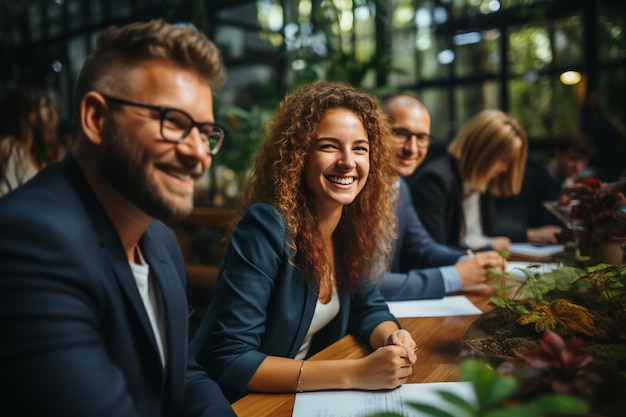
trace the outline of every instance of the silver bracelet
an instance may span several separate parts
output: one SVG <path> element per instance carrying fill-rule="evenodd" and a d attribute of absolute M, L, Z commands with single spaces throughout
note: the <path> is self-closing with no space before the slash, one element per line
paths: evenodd
<path fill-rule="evenodd" d="M 306 361 L 302 360 L 298 375 L 297 383 L 295 392 L 297 393 L 301 393 L 303 392 L 301 388 L 300 389 L 301 383 L 301 379 L 304 363 Z"/>

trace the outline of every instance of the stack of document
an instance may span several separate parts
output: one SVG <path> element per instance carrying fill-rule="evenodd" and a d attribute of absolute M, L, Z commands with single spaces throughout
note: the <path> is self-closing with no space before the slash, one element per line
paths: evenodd
<path fill-rule="evenodd" d="M 437 383 L 405 384 L 394 390 L 386 391 L 329 391 L 298 393 L 295 399 L 292 417 L 344 417 L 367 416 L 378 413 L 389 413 L 394 412 L 406 417 L 419 417 L 424 415 L 407 405 L 406 402 L 416 402 L 430 405 L 454 415 L 460 412 L 453 405 L 440 398 L 439 391 L 451 392 L 461 397 L 471 404 L 477 405 L 475 393 L 470 383 L 466 382 L 442 382 Z"/>
<path fill-rule="evenodd" d="M 483 312 L 471 302 L 466 296 L 459 295 L 457 296 L 447 296 L 441 299 L 423 300 L 415 300 L 387 302 L 390 311 L 396 318 L 409 317 L 441 317 L 471 315 L 479 315 Z"/>
<path fill-rule="evenodd" d="M 559 253 L 563 252 L 565 249 L 564 245 L 546 245 L 527 243 L 511 243 L 510 248 L 510 253 L 520 255 L 541 258 L 549 257 Z"/>
<path fill-rule="evenodd" d="M 538 273 L 543 273 L 550 272 L 554 270 L 558 269 L 559 265 L 556 263 L 546 263 L 528 262 L 508 261 L 506 267 L 505 271 L 514 275 L 516 279 L 524 280 L 527 278 L 522 270 L 527 270 L 533 274 Z"/>

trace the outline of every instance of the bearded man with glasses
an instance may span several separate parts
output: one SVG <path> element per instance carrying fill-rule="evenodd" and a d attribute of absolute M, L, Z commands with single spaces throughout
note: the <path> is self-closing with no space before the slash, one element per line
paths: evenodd
<path fill-rule="evenodd" d="M 175 26 L 159 20 L 106 29 L 99 37 L 78 78 L 76 96 L 81 131 L 71 151 L 62 162 L 49 165 L 32 180 L 0 200 L 0 332 L 3 336 L 0 352 L 0 409 L 3 415 L 18 416 L 54 415 L 67 417 L 186 416 L 235 416 L 217 384 L 188 355 L 188 310 L 183 258 L 172 233 L 159 219 L 187 216 L 193 208 L 194 183 L 205 173 L 227 134 L 213 119 L 213 89 L 223 83 L 225 72 L 220 54 L 214 44 L 192 26 Z"/>

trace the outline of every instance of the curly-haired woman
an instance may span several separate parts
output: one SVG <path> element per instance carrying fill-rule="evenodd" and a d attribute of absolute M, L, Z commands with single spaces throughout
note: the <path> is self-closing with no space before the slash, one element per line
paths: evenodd
<path fill-rule="evenodd" d="M 387 389 L 400 386 L 410 374 L 415 360 L 415 343 L 409 333 L 400 329 L 380 294 L 377 283 L 369 280 L 386 260 L 389 252 L 394 219 L 391 202 L 395 195 L 394 144 L 386 117 L 376 100 L 368 94 L 343 84 L 321 81 L 303 87 L 285 98 L 269 124 L 251 176 L 242 195 L 239 220 L 232 233 L 211 303 L 192 343 L 192 351 L 232 402 L 248 392 L 295 392 L 329 389 Z M 305 361 L 310 356 L 347 334 L 354 333 L 367 341 L 374 351 L 365 358 L 355 360 Z"/>

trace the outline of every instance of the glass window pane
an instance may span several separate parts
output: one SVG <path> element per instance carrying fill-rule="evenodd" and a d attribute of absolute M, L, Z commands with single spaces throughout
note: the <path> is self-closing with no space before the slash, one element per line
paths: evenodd
<path fill-rule="evenodd" d="M 375 30 L 374 15 L 365 4 L 354 9 L 353 16 L 353 21 L 352 36 L 354 36 L 354 58 L 358 68 L 359 65 L 366 65 L 370 63 L 375 59 L 376 47 L 376 37 Z M 370 69 L 367 74 L 370 76 L 370 81 L 374 81 L 374 72 Z M 349 30 L 346 34 L 350 33 Z"/>
<path fill-rule="evenodd" d="M 415 94 L 424 104 L 431 116 L 431 133 L 434 137 L 433 146 L 439 148 L 445 147 L 453 135 L 453 131 L 454 127 L 452 121 L 452 116 L 449 111 L 450 107 L 450 101 L 447 92 L 437 88 L 427 88 Z"/>
<path fill-rule="evenodd" d="M 270 54 L 277 53 L 278 46 L 273 45 L 274 39 L 265 31 L 250 31 L 237 26 L 223 24 L 218 26 L 215 32 L 214 41 L 219 47 L 225 57 L 232 59 L 243 59 L 254 60 L 253 57 L 261 58 L 266 54 Z"/>
<path fill-rule="evenodd" d="M 135 3 L 136 11 L 142 11 L 150 8 L 151 6 L 156 5 L 159 3 L 157 0 L 135 0 Z"/>
<path fill-rule="evenodd" d="M 575 15 L 554 21 L 554 62 L 560 65 L 578 65 L 582 63 L 584 57 L 583 52 L 584 45 L 582 20 L 580 15 Z"/>
<path fill-rule="evenodd" d="M 548 23 L 545 21 L 539 21 L 524 25 L 520 27 L 512 27 L 509 34 L 508 43 L 508 54 L 507 59 L 510 65 L 510 73 L 518 75 L 524 74 L 530 71 L 535 71 L 543 69 L 549 66 L 552 61 L 552 54 L 548 30 Z"/>
<path fill-rule="evenodd" d="M 615 92 L 626 92 L 626 69 L 622 66 L 620 67 L 606 68 L 601 71 L 598 81 L 599 89 L 602 93 L 603 103 L 606 110 L 613 116 L 621 120 L 621 123 L 626 123 L 626 94 L 620 94 Z"/>
<path fill-rule="evenodd" d="M 388 74 L 388 83 L 392 85 L 413 84 L 417 78 L 416 70 L 415 15 L 415 9 L 411 0 L 396 0 L 391 2 L 390 8 L 391 12 L 391 18 L 388 27 L 390 39 L 390 49 L 389 54 L 392 69 Z"/>
<path fill-rule="evenodd" d="M 441 3 L 450 3 L 451 10 L 455 18 L 467 17 L 469 15 L 474 15 L 481 14 L 485 15 L 497 12 L 501 10 L 523 6 L 527 6 L 530 4 L 535 3 L 535 0 L 442 0 Z M 542 2 L 544 0 L 536 0 Z"/>
<path fill-rule="evenodd" d="M 235 21 L 244 25 L 249 25 L 258 26 L 257 5 L 253 2 L 249 2 L 251 3 L 240 5 L 240 6 L 224 8 L 218 11 L 217 18 L 220 19 Z"/>
<path fill-rule="evenodd" d="M 415 37 L 414 32 L 405 31 L 395 32 L 392 33 L 391 49 L 390 54 L 392 68 L 397 70 L 390 71 L 388 77 L 388 82 L 393 85 L 401 85 L 415 82 L 417 78 L 416 73 L 416 62 Z"/>
<path fill-rule="evenodd" d="M 10 30 L 11 36 L 12 37 L 14 46 L 19 47 L 24 41 L 23 33 L 22 32 L 19 28 L 18 26 L 13 26 Z"/>
<path fill-rule="evenodd" d="M 70 67 L 69 71 L 71 75 L 71 79 L 76 79 L 87 55 L 87 45 L 84 36 L 78 36 L 68 39 L 67 50 L 68 62 Z"/>
<path fill-rule="evenodd" d="M 49 35 L 53 37 L 61 34 L 63 30 L 62 11 L 62 2 L 58 3 L 55 1 L 50 1 L 45 3 L 47 8 L 48 23 L 48 27 Z"/>
<path fill-rule="evenodd" d="M 534 79 L 524 78 L 517 78 L 509 81 L 510 107 L 511 114 L 521 123 L 530 138 L 539 138 L 550 137 L 576 126 L 578 122 L 579 112 L 578 98 L 581 93 L 582 83 L 572 86 L 563 85 L 556 76 L 542 76 Z"/>
<path fill-rule="evenodd" d="M 44 34 L 43 31 L 43 18 L 40 7 L 40 3 L 35 3 L 28 6 L 28 20 L 30 36 L 30 41 L 38 41 L 42 39 Z"/>
<path fill-rule="evenodd" d="M 80 0 L 65 0 L 67 17 L 67 22 L 70 29 L 75 29 L 83 27 L 85 24 L 83 20 L 84 13 L 83 8 L 83 2 Z"/>
<path fill-rule="evenodd" d="M 624 59 L 626 55 L 626 15 L 622 9 L 620 13 L 618 10 L 606 8 L 600 10 L 599 22 L 597 23 L 598 49 L 599 60 L 604 62 L 619 59 Z"/>
<path fill-rule="evenodd" d="M 131 12 L 131 2 L 124 0 L 109 0 L 109 17 L 114 18 L 122 18 L 130 16 Z"/>
<path fill-rule="evenodd" d="M 419 29 L 417 35 L 416 44 L 418 51 L 417 55 L 418 57 L 418 78 L 428 79 L 439 78 L 447 74 L 447 68 L 454 58 L 453 55 L 450 60 L 446 53 L 452 54 L 452 50 L 450 49 L 448 40 L 442 36 L 438 36 L 434 37 L 430 29 Z"/>
<path fill-rule="evenodd" d="M 495 108 L 501 108 L 498 99 L 500 95 L 500 87 L 498 81 L 485 81 L 480 83 L 474 84 L 474 83 L 457 87 L 454 92 L 455 102 L 455 107 L 456 130 L 460 129 L 468 120 L 481 110 Z"/>
<path fill-rule="evenodd" d="M 500 53 L 500 32 L 497 28 L 488 31 L 459 33 L 453 36 L 452 40 L 455 45 L 456 57 L 455 72 L 457 76 L 462 76 L 488 73 L 492 74 L 497 73 L 500 69 L 501 64 Z"/>
<path fill-rule="evenodd" d="M 90 1 L 88 5 L 90 14 L 91 22 L 94 23 L 99 23 L 105 18 L 104 14 L 104 10 L 103 3 L 106 0 L 98 0 L 94 1 Z"/>

